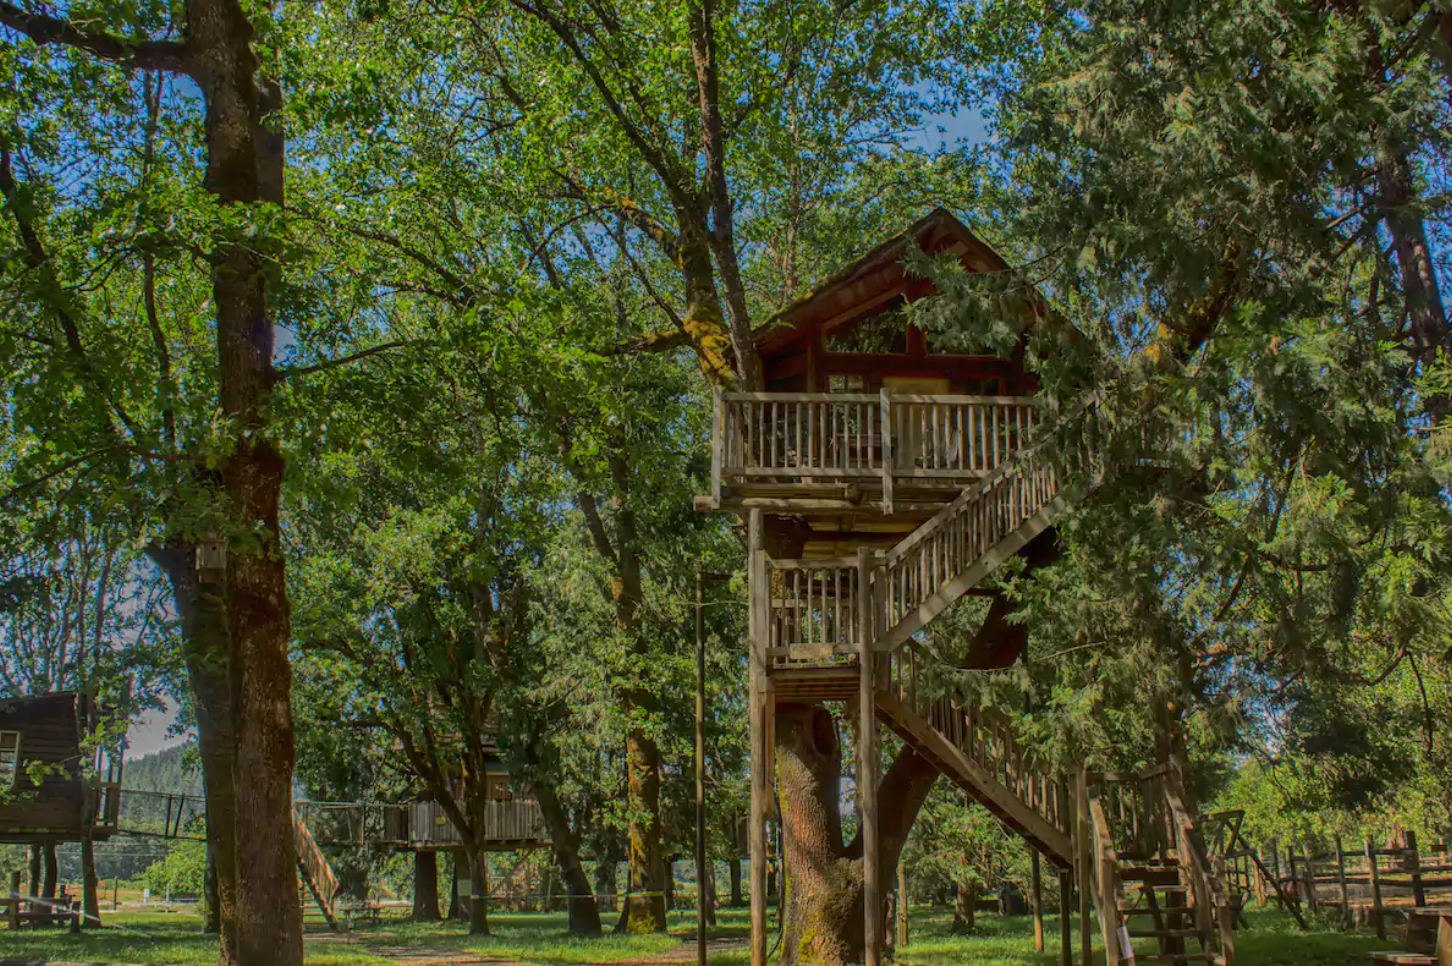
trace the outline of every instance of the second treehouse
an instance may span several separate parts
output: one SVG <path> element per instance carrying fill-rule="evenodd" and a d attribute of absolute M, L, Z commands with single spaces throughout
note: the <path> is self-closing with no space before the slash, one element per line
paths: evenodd
<path fill-rule="evenodd" d="M 1064 776 L 1048 772 L 1016 740 L 1006 720 L 940 689 L 918 689 L 919 674 L 935 661 L 915 637 L 964 595 L 994 593 L 982 585 L 1013 555 L 1052 555 L 1055 520 L 1099 478 L 1092 457 L 1049 460 L 1035 377 L 1024 365 L 1027 336 L 1039 326 L 1063 325 L 1031 289 L 1014 301 L 1020 338 L 1003 356 L 955 354 L 948 343 L 912 325 L 909 304 L 937 293 L 932 280 L 910 273 L 904 262 L 914 253 L 954 259 L 969 273 L 1006 273 L 1008 264 L 949 213 L 940 208 L 878 247 L 775 318 L 755 336 L 765 375 L 764 391 L 715 394 L 712 430 L 712 493 L 697 498 L 697 509 L 738 512 L 749 527 L 750 635 L 752 964 L 766 962 L 766 827 L 771 813 L 775 708 L 780 702 L 846 702 L 859 715 L 857 781 L 863 855 L 865 962 L 879 964 L 884 943 L 883 894 L 878 829 L 879 723 L 889 728 L 1060 870 L 1063 893 L 1077 883 L 1084 961 L 1088 963 L 1090 905 L 1097 909 L 1108 963 L 1130 957 L 1136 938 L 1154 941 L 1139 960 L 1228 962 L 1231 953 L 1221 888 L 1179 788 L 1179 771 L 1168 764 L 1140 775 Z M 1019 658 L 1020 642 L 974 655 L 972 667 L 1004 667 Z"/>

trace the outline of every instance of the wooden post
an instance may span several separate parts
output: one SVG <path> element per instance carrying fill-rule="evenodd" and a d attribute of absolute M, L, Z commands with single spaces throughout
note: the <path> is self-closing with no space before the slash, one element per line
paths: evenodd
<path fill-rule="evenodd" d="M 1351 924 L 1351 911 L 1349 905 L 1349 895 L 1345 865 L 1345 855 L 1342 839 L 1338 832 L 1334 837 L 1334 844 L 1336 849 L 1337 865 L 1338 887 L 1342 912 L 1342 922 L 1343 928 L 1349 928 Z"/>
<path fill-rule="evenodd" d="M 1281 887 L 1281 873 L 1278 849 L 1278 843 L 1272 839 L 1270 850 L 1272 862 L 1272 872 L 1278 907 L 1283 909 L 1284 907 L 1281 897 L 1283 891 Z"/>
<path fill-rule="evenodd" d="M 1070 874 L 1066 871 L 1059 872 L 1060 950 L 1061 966 L 1073 966 L 1071 928 L 1069 914 L 1071 895 Z"/>
<path fill-rule="evenodd" d="M 861 813 L 861 832 L 863 847 L 864 943 L 864 966 L 881 966 L 883 921 L 881 905 L 881 878 L 878 825 L 878 749 L 873 672 L 875 664 L 872 653 L 873 623 L 871 586 L 873 555 L 869 548 L 858 548 L 859 707 L 857 795 Z"/>
<path fill-rule="evenodd" d="M 696 601 L 695 616 L 696 652 L 695 740 L 694 746 L 696 817 L 695 868 L 697 883 L 697 966 L 706 966 L 707 960 L 707 869 L 705 763 L 705 688 L 704 569 L 699 560 L 696 569 Z M 720 392 L 716 389 L 717 410 L 719 415 Z"/>
<path fill-rule="evenodd" d="M 1032 896 L 1034 920 L 1034 934 L 1035 952 L 1042 954 L 1045 948 L 1041 859 L 1040 853 L 1036 849 L 1032 854 Z"/>
<path fill-rule="evenodd" d="M 9 900 L 7 911 L 7 925 L 10 930 L 18 930 L 20 925 L 21 879 L 21 873 L 17 871 L 12 873 Z"/>
<path fill-rule="evenodd" d="M 1416 833 L 1410 829 L 1404 832 L 1405 843 L 1404 858 L 1410 872 L 1414 902 L 1417 907 L 1422 907 L 1426 905 L 1426 897 L 1421 872 L 1420 859 L 1417 846 Z"/>
<path fill-rule="evenodd" d="M 1077 857 L 1076 886 L 1078 893 L 1078 911 L 1082 966 L 1092 966 L 1093 961 L 1092 948 L 1091 909 L 1092 858 L 1090 850 L 1090 830 L 1087 797 L 1087 764 L 1081 763 L 1075 786 Z"/>
<path fill-rule="evenodd" d="M 724 458 L 724 449 L 726 444 L 725 433 L 724 400 L 720 386 L 714 386 L 713 391 L 713 412 L 711 454 L 711 493 L 714 508 L 720 507 Z"/>
<path fill-rule="evenodd" d="M 1291 895 L 1299 902 L 1304 904 L 1305 898 L 1301 893 L 1302 887 L 1297 860 L 1294 849 L 1294 839 L 1288 847 L 1288 857 L 1289 879 L 1291 890 Z"/>
<path fill-rule="evenodd" d="M 895 949 L 900 951 L 909 945 L 909 919 L 907 867 L 900 856 L 897 868 L 896 930 L 895 943 Z"/>
<path fill-rule="evenodd" d="M 895 465 L 893 453 L 891 392 L 884 387 L 880 392 L 881 455 L 882 466 L 881 471 L 883 492 L 882 505 L 884 514 L 893 514 L 893 476 Z"/>
<path fill-rule="evenodd" d="M 1307 853 L 1304 858 L 1304 876 L 1306 883 L 1307 895 L 1310 908 L 1313 913 L 1319 911 L 1319 901 L 1317 891 L 1315 857 L 1312 849 L 1308 846 Z"/>
<path fill-rule="evenodd" d="M 1375 844 L 1369 837 L 1365 843 L 1365 851 L 1368 862 L 1369 875 L 1372 888 L 1372 913 L 1377 934 L 1379 939 L 1386 939 L 1386 931 L 1381 899 L 1380 879 Z"/>
<path fill-rule="evenodd" d="M 767 703 L 771 700 L 766 681 L 768 639 L 765 633 L 769 621 L 770 589 L 766 582 L 763 515 L 759 509 L 750 511 L 748 520 L 749 544 L 748 572 L 749 600 L 748 632 L 750 661 L 749 670 L 749 703 L 751 755 L 750 821 L 749 825 L 751 966 L 766 966 L 768 948 L 767 923 L 767 853 L 766 832 L 770 803 L 767 737 Z"/>

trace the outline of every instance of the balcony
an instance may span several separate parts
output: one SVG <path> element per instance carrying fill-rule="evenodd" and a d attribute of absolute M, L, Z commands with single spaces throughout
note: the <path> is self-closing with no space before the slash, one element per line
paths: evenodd
<path fill-rule="evenodd" d="M 768 392 L 715 394 L 712 430 L 712 494 L 697 501 L 700 509 L 762 510 L 789 513 L 868 511 L 888 514 L 936 512 L 965 486 L 984 478 L 1029 440 L 1038 421 L 1035 400 L 1024 396 L 911 395 L 883 391 L 877 394 Z"/>

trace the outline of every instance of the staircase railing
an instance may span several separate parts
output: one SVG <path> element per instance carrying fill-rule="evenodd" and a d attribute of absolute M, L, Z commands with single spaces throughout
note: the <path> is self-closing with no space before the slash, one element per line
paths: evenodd
<path fill-rule="evenodd" d="M 1068 833 L 1068 787 L 1061 779 L 1042 768 L 1033 752 L 1019 741 L 1012 724 L 1006 716 L 995 710 L 964 701 L 952 691 L 928 698 L 919 688 L 919 671 L 923 659 L 917 646 L 909 644 L 887 658 L 886 689 L 929 724 L 998 784 L 1055 828 Z"/>
<path fill-rule="evenodd" d="M 335 923 L 335 901 L 341 889 L 340 881 L 296 809 L 293 809 L 293 831 L 299 865 L 307 886 L 312 892 L 330 925 Z"/>
<path fill-rule="evenodd" d="M 859 652 L 863 629 L 860 625 L 858 600 L 862 589 L 856 558 L 829 558 L 816 560 L 767 560 L 767 582 L 770 589 L 770 637 L 767 654 L 773 668 L 784 668 L 804 664 L 820 665 L 855 660 Z"/>
<path fill-rule="evenodd" d="M 1091 889 L 1100 925 L 1107 966 L 1117 966 L 1121 959 L 1120 939 L 1123 922 L 1119 909 L 1121 886 L 1118 873 L 1119 860 L 1112 830 L 1101 795 L 1102 785 L 1091 782 L 1086 791 L 1089 814 L 1087 823 L 1091 840 L 1089 844 L 1093 867 L 1093 881 L 1085 886 Z"/>
<path fill-rule="evenodd" d="M 1212 862 L 1203 837 L 1194 817 L 1184 803 L 1182 769 L 1173 763 L 1167 771 L 1163 785 L 1170 826 L 1183 877 L 1191 886 L 1197 927 L 1202 935 L 1214 943 L 1223 961 L 1228 965 L 1233 958 L 1233 914 L 1225 892 L 1224 885 Z"/>

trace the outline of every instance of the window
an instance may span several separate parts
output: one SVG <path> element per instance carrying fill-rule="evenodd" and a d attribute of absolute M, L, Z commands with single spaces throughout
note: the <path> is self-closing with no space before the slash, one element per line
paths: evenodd
<path fill-rule="evenodd" d="M 0 789 L 9 789 L 15 786 L 19 770 L 20 739 L 22 735 L 17 731 L 0 731 Z"/>

